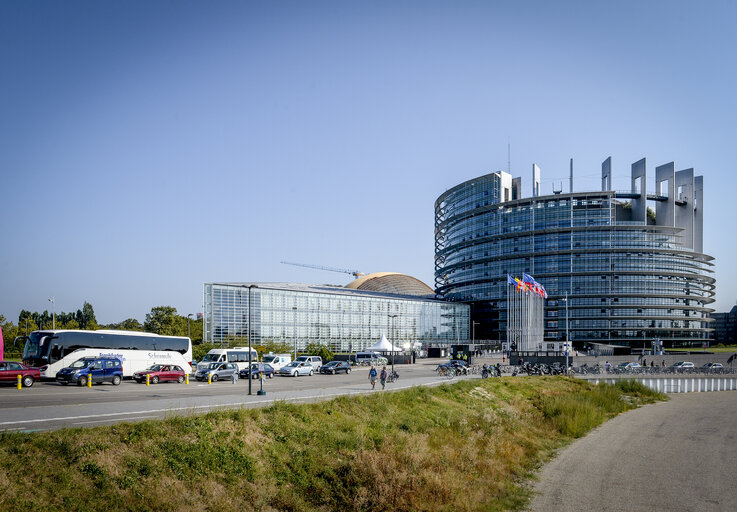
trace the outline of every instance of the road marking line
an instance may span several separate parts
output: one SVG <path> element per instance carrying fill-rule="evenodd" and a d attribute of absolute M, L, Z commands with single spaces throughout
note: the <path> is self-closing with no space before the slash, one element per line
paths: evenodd
<path fill-rule="evenodd" d="M 181 407 L 124 412 L 100 414 L 26 420 L 0 422 L 0 426 L 7 425 L 20 425 L 24 424 L 59 421 L 80 420 L 91 418 L 110 418 L 136 414 L 152 414 L 188 410 L 207 409 L 214 408 L 240 406 L 245 406 L 256 404 L 268 403 L 276 401 L 291 401 L 306 400 L 318 398 L 328 398 L 342 396 L 371 393 L 382 390 L 370 389 L 364 390 L 350 391 L 342 393 L 333 393 L 293 397 L 275 398 L 242 402 L 236 402 L 219 404 L 196 405 Z M 422 384 L 410 384 L 403 386 L 394 386 L 394 389 L 402 389 Z M 432 385 L 440 383 L 445 381 L 435 381 L 423 385 Z M 9 427 L 4 430 L 14 430 Z M 99 421 L 110 421 L 108 420 L 96 420 Z"/>

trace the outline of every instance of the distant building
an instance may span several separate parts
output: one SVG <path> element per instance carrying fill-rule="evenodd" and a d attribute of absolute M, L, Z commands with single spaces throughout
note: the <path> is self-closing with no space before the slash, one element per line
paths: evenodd
<path fill-rule="evenodd" d="M 518 276 L 524 272 L 530 274 L 546 288 L 549 295 L 545 305 L 544 336 L 547 341 L 563 341 L 565 334 L 565 295 L 567 291 L 570 340 L 577 349 L 588 343 L 614 344 L 635 347 L 649 346 L 650 340 L 658 337 L 666 347 L 698 345 L 709 339 L 715 281 L 712 275 L 713 258 L 703 252 L 703 178 L 690 169 L 676 171 L 673 162 L 655 168 L 656 193 L 646 193 L 646 159 L 633 163 L 630 191 L 614 191 L 611 187 L 611 158 L 602 163 L 602 191 L 573 192 L 573 165 L 571 161 L 570 192 L 554 191 L 553 195 L 540 195 L 540 167 L 532 165 L 532 197 L 522 198 L 521 179 L 504 172 L 490 173 L 464 182 L 443 193 L 435 202 L 435 292 L 448 300 L 470 304 L 477 339 L 506 340 L 507 321 L 507 274 Z"/>
<path fill-rule="evenodd" d="M 712 313 L 711 316 L 714 320 L 713 326 L 714 328 L 713 339 L 713 343 L 722 343 L 726 345 L 733 345 L 737 344 L 737 305 L 735 305 L 730 312 L 718 313 Z"/>
<path fill-rule="evenodd" d="M 403 274 L 384 272 L 360 277 L 345 287 L 337 286 L 288 283 L 204 283 L 204 341 L 215 343 L 247 341 L 248 333 L 252 333 L 252 344 L 257 345 L 267 341 L 295 344 L 299 352 L 311 343 L 320 343 L 337 352 L 356 352 L 376 343 L 383 333 L 395 345 L 399 347 L 418 342 L 423 346 L 449 346 L 457 340 L 469 339 L 470 308 L 467 304 L 453 303 L 437 299 L 432 289 L 417 279 Z"/>

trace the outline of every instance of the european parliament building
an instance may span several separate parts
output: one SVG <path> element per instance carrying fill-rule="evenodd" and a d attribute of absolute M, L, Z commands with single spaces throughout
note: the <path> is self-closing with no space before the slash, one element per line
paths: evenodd
<path fill-rule="evenodd" d="M 469 340 L 470 307 L 465 304 L 439 300 L 429 286 L 408 275 L 386 272 L 362 276 L 345 286 L 313 285 L 290 283 L 204 283 L 204 341 L 214 343 L 247 342 L 249 335 L 254 345 L 259 345 L 267 341 L 286 343 L 301 351 L 310 343 L 326 344 L 333 352 L 357 352 L 375 344 L 383 334 L 399 349 L 415 350 L 419 346 L 448 346 L 459 340 Z"/>
<path fill-rule="evenodd" d="M 477 338 L 506 340 L 507 275 L 530 274 L 546 288 L 549 296 L 544 308 L 544 339 L 550 341 L 564 341 L 567 299 L 569 339 L 579 349 L 587 342 L 649 348 L 651 340 L 658 337 L 665 347 L 702 345 L 709 337 L 715 281 L 712 275 L 713 258 L 703 252 L 703 178 L 690 169 L 676 171 L 673 162 L 655 168 L 655 192 L 646 191 L 647 170 L 645 158 L 631 165 L 631 189 L 617 192 L 611 188 L 611 157 L 602 164 L 601 191 L 573 192 L 573 168 L 572 161 L 569 193 L 540 194 L 540 168 L 533 164 L 531 197 L 521 197 L 521 179 L 500 171 L 465 181 L 442 194 L 435 202 L 435 292 L 449 301 L 469 304 Z"/>

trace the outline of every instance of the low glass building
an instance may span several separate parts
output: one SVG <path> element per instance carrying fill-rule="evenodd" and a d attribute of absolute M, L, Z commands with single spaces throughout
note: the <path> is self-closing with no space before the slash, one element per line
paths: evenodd
<path fill-rule="evenodd" d="M 248 332 L 252 332 L 252 344 L 258 345 L 268 340 L 293 345 L 301 352 L 309 343 L 326 344 L 333 352 L 356 352 L 375 344 L 383 333 L 398 348 L 418 341 L 424 346 L 447 346 L 456 341 L 469 339 L 470 306 L 436 299 L 431 289 L 415 279 L 401 274 L 381 273 L 362 277 L 346 287 L 287 283 L 204 283 L 204 341 L 214 343 L 247 342 Z M 371 291 L 372 288 L 387 289 L 399 292 Z"/>
<path fill-rule="evenodd" d="M 550 341 L 564 341 L 567 306 L 569 339 L 578 349 L 588 342 L 650 348 L 651 339 L 659 338 L 666 347 L 700 345 L 709 339 L 715 281 L 712 275 L 713 258 L 702 252 L 703 180 L 690 169 L 676 172 L 673 162 L 656 168 L 656 193 L 647 195 L 645 159 L 632 165 L 632 188 L 627 191 L 611 191 L 610 158 L 602 164 L 602 191 L 573 192 L 572 174 L 570 192 L 539 196 L 540 168 L 533 166 L 533 197 L 521 198 L 521 180 L 501 171 L 463 182 L 442 194 L 435 203 L 436 261 L 436 292 L 448 300 L 469 302 L 478 339 L 506 340 L 507 275 L 530 274 L 545 287 L 549 295 L 544 312 L 544 339 Z"/>

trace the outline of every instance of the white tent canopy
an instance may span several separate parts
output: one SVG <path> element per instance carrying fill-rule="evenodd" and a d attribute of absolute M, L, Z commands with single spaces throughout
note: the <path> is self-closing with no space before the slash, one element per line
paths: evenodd
<path fill-rule="evenodd" d="M 403 350 L 393 345 L 389 342 L 384 334 L 382 334 L 378 342 L 372 346 L 365 349 L 365 351 L 372 352 L 370 351 L 381 352 L 400 352 Z"/>

